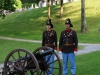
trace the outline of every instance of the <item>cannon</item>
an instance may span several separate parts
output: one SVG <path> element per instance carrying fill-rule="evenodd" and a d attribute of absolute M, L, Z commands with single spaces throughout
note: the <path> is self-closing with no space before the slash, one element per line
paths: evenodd
<path fill-rule="evenodd" d="M 61 75 L 62 71 L 62 67 L 60 58 L 54 50 L 55 49 L 53 49 L 49 47 L 43 46 L 45 47 L 40 47 L 35 50 L 31 53 L 30 51 L 23 49 L 16 49 L 11 51 L 7 56 L 4 62 L 4 66 L 2 70 L 2 72 L 0 72 L 0 75 L 57 75 Z M 48 62 L 50 59 L 53 54 L 55 56 L 54 61 L 50 62 Z M 54 66 L 52 67 L 49 65 L 54 64 Z M 50 69 L 53 69 L 53 71 L 52 73 Z M 48 56 L 48 59 L 45 58 Z M 44 50 L 44 52 L 41 51 Z M 48 73 L 49 71 L 49 74 Z"/>

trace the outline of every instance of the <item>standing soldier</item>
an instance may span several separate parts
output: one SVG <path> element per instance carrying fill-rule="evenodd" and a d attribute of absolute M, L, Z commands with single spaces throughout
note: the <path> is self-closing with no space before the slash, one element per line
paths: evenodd
<path fill-rule="evenodd" d="M 53 48 L 55 52 L 57 50 L 57 35 L 55 30 L 53 30 L 53 25 L 51 21 L 51 19 L 47 19 L 47 21 L 46 21 L 46 30 L 43 32 L 43 34 L 42 34 L 42 46 L 47 46 Z M 53 63 L 50 65 L 51 68 L 50 69 L 48 72 L 46 72 L 46 75 L 52 75 L 53 72 L 53 68 L 52 67 L 54 67 L 54 64 Z M 50 61 L 48 63 L 52 62 L 52 61 L 54 61 L 54 54 L 52 54 L 51 58 L 50 58 Z M 49 55 L 48 56 L 46 56 L 46 59 L 48 59 L 49 58 Z M 50 72 L 49 72 L 50 71 Z"/>
<path fill-rule="evenodd" d="M 71 75 L 75 75 L 76 71 L 76 64 L 75 59 L 75 55 L 77 52 L 78 40 L 76 32 L 69 27 L 73 27 L 73 24 L 72 26 L 71 22 L 69 18 L 68 19 L 67 18 L 65 22 L 66 28 L 66 30 L 62 31 L 60 36 L 59 45 L 59 53 L 63 52 L 62 53 L 63 61 L 63 75 L 68 75 L 68 58 L 70 62 L 71 67 L 70 65 L 70 67 Z"/>

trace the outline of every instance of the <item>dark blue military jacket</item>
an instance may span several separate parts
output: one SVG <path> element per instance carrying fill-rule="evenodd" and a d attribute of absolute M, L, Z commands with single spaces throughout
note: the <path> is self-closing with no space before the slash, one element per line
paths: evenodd
<path fill-rule="evenodd" d="M 78 45 L 78 40 L 77 35 L 75 31 L 71 29 L 67 30 L 65 30 L 61 32 L 59 43 L 59 48 L 62 52 L 67 53 L 75 52 L 73 51 L 76 50 Z"/>
<path fill-rule="evenodd" d="M 43 33 L 42 38 L 42 46 L 46 46 L 54 48 L 56 51 L 57 49 L 57 35 L 55 30 L 51 30 L 49 31 L 45 30 Z"/>

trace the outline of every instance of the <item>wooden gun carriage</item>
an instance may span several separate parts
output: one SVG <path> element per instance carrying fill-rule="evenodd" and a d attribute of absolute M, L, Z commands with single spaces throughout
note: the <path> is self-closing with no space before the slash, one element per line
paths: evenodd
<path fill-rule="evenodd" d="M 0 75 L 49 75 L 48 72 L 52 74 L 50 75 L 61 75 L 62 71 L 62 68 L 60 59 L 56 52 L 51 48 L 49 47 L 43 46 L 45 47 L 41 47 L 37 48 L 32 54 L 30 51 L 23 49 L 16 49 L 10 52 L 7 56 L 4 62 L 4 66 L 2 70 L 2 72 L 0 72 Z M 53 61 L 49 63 L 48 62 L 50 59 L 53 54 L 55 56 L 54 61 Z M 49 66 L 53 63 L 54 65 L 54 67 Z M 52 69 L 53 69 L 53 73 L 49 70 Z M 47 55 L 48 57 L 48 59 L 44 59 L 46 58 Z M 44 50 L 44 52 L 41 51 Z"/>

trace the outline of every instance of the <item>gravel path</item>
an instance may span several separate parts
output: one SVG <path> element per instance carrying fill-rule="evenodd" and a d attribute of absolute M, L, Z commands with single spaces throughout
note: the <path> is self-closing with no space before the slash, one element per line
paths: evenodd
<path fill-rule="evenodd" d="M 78 51 L 77 55 L 79 55 L 89 53 L 91 52 L 100 50 L 100 44 L 90 44 L 82 43 L 77 44 L 80 45 L 84 46 L 84 49 Z M 4 37 L 0 36 L 0 39 L 9 40 L 17 41 L 28 42 L 32 42 L 41 43 L 41 41 L 35 40 L 29 40 L 16 38 Z M 1 72 L 1 68 L 3 67 L 3 64 L 0 64 L 0 70 Z M 62 60 L 61 54 L 59 55 Z"/>
<path fill-rule="evenodd" d="M 77 55 L 89 53 L 91 52 L 100 50 L 100 44 L 82 44 L 80 43 L 78 44 L 84 46 L 84 49 L 78 51 Z"/>
<path fill-rule="evenodd" d="M 100 50 L 100 44 L 90 44 L 82 43 L 77 44 L 80 45 L 84 46 L 84 49 L 83 50 L 79 50 L 77 54 L 77 55 L 89 53 L 93 51 L 95 51 Z M 9 40 L 18 41 L 27 42 L 31 42 L 42 43 L 42 41 L 34 40 L 29 40 L 16 38 L 4 37 L 0 36 L 0 39 Z"/>

